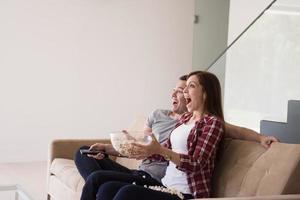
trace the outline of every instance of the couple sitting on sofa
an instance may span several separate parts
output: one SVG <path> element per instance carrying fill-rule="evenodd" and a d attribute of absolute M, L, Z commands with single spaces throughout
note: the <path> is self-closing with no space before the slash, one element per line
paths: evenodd
<path fill-rule="evenodd" d="M 81 199 L 131 199 L 135 198 L 152 199 L 179 199 L 202 198 L 209 197 L 211 180 L 218 145 L 225 131 L 225 137 L 257 141 L 267 148 L 273 142 L 278 140 L 273 137 L 267 137 L 245 128 L 235 126 L 224 122 L 221 101 L 221 91 L 219 82 L 216 76 L 207 72 L 198 71 L 190 73 L 188 76 L 181 76 L 172 93 L 172 111 L 164 110 L 156 110 L 149 116 L 144 131 L 152 136 L 152 142 L 148 145 L 133 144 L 137 154 L 132 156 L 133 158 L 144 159 L 139 167 L 139 170 L 131 170 L 111 160 L 100 153 L 95 156 L 89 156 L 81 155 L 78 150 L 75 156 L 75 163 L 80 173 L 86 181 L 82 193 Z M 111 155 L 118 155 L 111 145 L 97 143 L 89 147 L 81 147 L 102 150 Z"/>

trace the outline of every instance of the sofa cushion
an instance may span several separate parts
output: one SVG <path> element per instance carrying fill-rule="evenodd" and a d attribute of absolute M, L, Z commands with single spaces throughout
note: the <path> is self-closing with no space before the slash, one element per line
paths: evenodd
<path fill-rule="evenodd" d="M 67 186 L 74 191 L 81 191 L 83 187 L 84 183 L 84 179 L 80 176 L 73 160 L 60 158 L 55 158 L 51 164 L 50 169 L 50 173 L 54 175 L 58 179 Z M 140 162 L 132 159 L 122 158 L 117 158 L 116 161 L 117 162 L 129 168 L 130 169 L 136 169 Z"/>
<path fill-rule="evenodd" d="M 62 182 L 66 184 L 66 186 L 67 186 L 74 191 L 81 191 L 83 187 L 84 183 L 84 179 L 80 176 L 73 160 L 67 159 L 57 158 L 55 159 L 54 159 L 50 167 L 50 173 L 54 175 Z"/>
<path fill-rule="evenodd" d="M 296 184 L 300 179 L 299 167 L 300 163 L 300 145 L 287 144 L 281 143 L 273 143 L 269 149 L 265 149 L 258 143 L 248 141 L 232 140 L 226 140 L 219 153 L 220 158 L 215 169 L 213 185 L 213 197 L 253 196 L 288 194 L 299 193 L 300 189 L 300 184 Z"/>
<path fill-rule="evenodd" d="M 49 181 L 48 186 L 48 194 L 52 196 L 51 197 L 50 199 L 47 200 L 79 200 L 81 196 L 81 190 L 79 191 L 75 191 L 69 187 L 63 182 L 56 177 L 55 175 L 51 175 L 48 180 Z"/>

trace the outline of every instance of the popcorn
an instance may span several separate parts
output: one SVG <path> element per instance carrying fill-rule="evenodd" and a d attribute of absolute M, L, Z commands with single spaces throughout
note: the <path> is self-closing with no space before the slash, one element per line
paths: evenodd
<path fill-rule="evenodd" d="M 111 133 L 111 140 L 112 144 L 116 151 L 118 151 L 121 155 L 129 157 L 135 155 L 137 155 L 137 152 L 132 144 L 133 142 L 142 144 L 146 144 L 148 142 L 149 136 L 145 136 L 144 133 L 130 135 L 122 133 Z"/>
<path fill-rule="evenodd" d="M 184 199 L 184 198 L 183 194 L 175 189 L 171 188 L 166 188 L 162 186 L 151 186 L 143 185 L 144 188 L 152 189 L 152 190 L 168 193 L 173 195 L 177 195 L 180 199 Z M 132 182 L 133 185 L 136 185 L 136 182 Z"/>
<path fill-rule="evenodd" d="M 177 195 L 180 199 L 184 199 L 184 198 L 183 194 L 175 189 L 171 188 L 166 188 L 162 186 L 149 186 L 148 188 L 153 190 L 167 193 L 174 195 Z"/>
<path fill-rule="evenodd" d="M 119 148 L 119 153 L 120 153 L 125 156 L 128 156 L 133 155 L 134 151 L 133 153 L 133 146 L 130 144 L 133 142 L 129 141 L 125 141 L 122 143 L 120 143 Z"/>

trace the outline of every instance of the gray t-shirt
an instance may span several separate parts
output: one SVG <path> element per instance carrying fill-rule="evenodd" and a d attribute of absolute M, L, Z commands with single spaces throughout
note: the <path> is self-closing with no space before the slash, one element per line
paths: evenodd
<path fill-rule="evenodd" d="M 171 111 L 167 110 L 162 110 L 158 109 L 158 110 L 153 111 L 148 117 L 146 124 L 151 129 L 159 143 L 161 144 L 163 143 L 168 139 L 171 132 L 175 127 L 177 120 L 170 118 L 169 114 L 170 114 Z M 139 167 L 139 169 L 144 171 L 148 173 L 154 178 L 159 181 L 164 177 L 166 169 L 168 165 L 167 161 L 161 162 L 163 161 L 151 161 L 147 159 L 144 159 Z"/>

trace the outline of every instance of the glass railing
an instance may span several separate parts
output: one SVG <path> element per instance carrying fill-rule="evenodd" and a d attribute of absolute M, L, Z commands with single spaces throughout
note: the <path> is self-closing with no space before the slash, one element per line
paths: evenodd
<path fill-rule="evenodd" d="M 288 112 L 288 100 L 300 100 L 300 0 L 278 0 L 273 2 L 266 9 L 220 56 L 207 70 L 214 72 L 219 78 L 223 86 L 225 120 L 231 123 L 247 127 L 259 131 L 261 120 L 268 120 L 280 122 L 284 122 L 281 128 L 263 130 L 275 136 L 286 142 L 291 142 L 282 135 L 290 131 L 288 118 L 293 118 L 294 121 L 300 113 L 296 111 L 292 114 Z M 297 141 L 293 143 L 300 143 L 300 136 L 295 136 Z M 293 110 L 298 109 L 293 107 Z M 293 124 L 300 124 L 300 122 Z"/>

